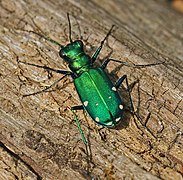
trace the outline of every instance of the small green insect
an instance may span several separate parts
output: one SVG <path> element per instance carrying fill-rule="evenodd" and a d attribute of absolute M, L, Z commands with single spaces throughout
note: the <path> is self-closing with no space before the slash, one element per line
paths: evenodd
<path fill-rule="evenodd" d="M 71 71 L 61 70 L 56 70 L 45 66 L 41 66 L 29 63 L 21 62 L 23 63 L 59 73 L 65 75 L 56 82 L 42 91 L 37 92 L 30 94 L 24 96 L 27 96 L 37 94 L 46 90 L 51 87 L 66 76 L 70 76 L 73 78 L 74 84 L 81 101 L 81 105 L 72 107 L 72 111 L 74 115 L 83 140 L 86 145 L 87 142 L 84 136 L 78 120 L 74 110 L 84 109 L 90 116 L 95 123 L 104 127 L 109 128 L 113 128 L 122 121 L 123 121 L 122 117 L 124 110 L 121 98 L 119 94 L 118 89 L 124 80 L 126 80 L 126 84 L 128 89 L 132 110 L 134 110 L 130 94 L 127 77 L 126 75 L 122 76 L 115 84 L 109 78 L 109 77 L 104 70 L 109 62 L 112 61 L 121 63 L 127 66 L 136 67 L 140 67 L 151 66 L 149 65 L 133 65 L 117 60 L 111 59 L 109 56 L 100 67 L 94 68 L 93 65 L 97 58 L 102 48 L 105 41 L 111 33 L 114 26 L 111 27 L 111 28 L 95 52 L 91 57 L 84 52 L 83 45 L 83 41 L 79 40 L 72 41 L 71 34 L 71 26 L 70 21 L 69 14 L 67 14 L 69 25 L 69 35 L 70 43 L 64 46 L 57 42 L 51 39 L 34 32 L 32 32 L 36 34 L 51 42 L 55 43 L 61 47 L 59 54 L 62 59 L 68 63 Z M 151 65 L 162 64 L 162 63 L 151 64 Z"/>

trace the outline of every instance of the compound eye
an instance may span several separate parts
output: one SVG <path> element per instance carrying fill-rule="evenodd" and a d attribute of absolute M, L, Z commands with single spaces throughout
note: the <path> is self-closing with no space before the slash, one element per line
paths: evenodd
<path fill-rule="evenodd" d="M 77 40 L 77 44 L 78 43 L 80 47 L 83 47 L 83 42 L 81 40 Z"/>
<path fill-rule="evenodd" d="M 66 57 L 66 56 L 63 50 L 61 49 L 59 52 L 60 57 L 62 58 Z"/>

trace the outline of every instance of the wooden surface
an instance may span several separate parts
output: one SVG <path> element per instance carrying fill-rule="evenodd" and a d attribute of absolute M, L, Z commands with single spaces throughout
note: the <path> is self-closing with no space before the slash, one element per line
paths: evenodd
<path fill-rule="evenodd" d="M 28 1 L 10 1 L 1 0 L 0 5 L 0 88 L 0 138 L 1 142 L 0 153 L 0 179 L 107 179 L 182 179 L 183 169 L 183 148 L 182 133 L 183 123 L 182 112 L 183 104 L 182 100 L 183 94 L 183 15 L 175 11 L 164 1 L 142 0 L 139 4 L 136 0 L 120 1 L 116 0 L 112 1 L 97 0 L 89 1 L 60 0 Z M 86 154 L 85 147 L 82 141 L 72 114 L 67 108 L 75 105 L 79 105 L 80 101 L 74 88 L 71 78 L 66 78 L 59 83 L 57 87 L 48 92 L 33 96 L 23 98 L 23 95 L 38 91 L 63 76 L 23 64 L 18 64 L 17 60 L 43 65 L 58 69 L 67 69 L 67 65 L 58 55 L 59 47 L 44 40 L 26 31 L 32 30 L 50 37 L 65 45 L 68 41 L 68 23 L 66 15 L 67 11 L 71 14 L 72 32 L 73 40 L 81 36 L 86 46 L 86 51 L 91 55 L 95 50 L 110 28 L 112 24 L 116 24 L 116 29 L 108 39 L 108 46 L 104 46 L 97 63 L 101 64 L 103 59 L 111 50 L 109 46 L 113 49 L 112 58 L 137 64 L 143 64 L 156 63 L 165 61 L 165 64 L 141 69 L 122 66 L 118 63 L 109 63 L 107 70 L 113 82 L 126 73 L 132 90 L 132 99 L 142 121 L 146 126 L 141 125 L 136 117 L 132 117 L 126 109 L 124 118 L 129 124 L 126 128 L 110 129 L 99 129 L 88 116 L 84 115 L 82 111 L 77 112 L 84 132 L 90 143 L 90 156 Z M 119 89 L 128 110 L 129 102 L 125 85 Z"/>

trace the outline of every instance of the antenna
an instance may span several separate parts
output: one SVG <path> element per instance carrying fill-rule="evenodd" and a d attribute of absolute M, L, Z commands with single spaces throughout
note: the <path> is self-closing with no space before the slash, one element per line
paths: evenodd
<path fill-rule="evenodd" d="M 69 26 L 69 39 L 71 43 L 73 42 L 71 36 L 71 24 L 69 14 L 68 12 L 67 15 Z"/>
<path fill-rule="evenodd" d="M 35 34 L 44 39 L 48 41 L 61 47 L 61 48 L 65 47 L 59 43 L 58 42 L 54 40 L 39 33 L 32 31 L 26 31 L 34 34 Z"/>

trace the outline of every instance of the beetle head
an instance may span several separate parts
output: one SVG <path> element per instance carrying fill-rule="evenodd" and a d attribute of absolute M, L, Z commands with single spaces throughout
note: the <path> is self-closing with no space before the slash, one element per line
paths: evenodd
<path fill-rule="evenodd" d="M 83 49 L 83 42 L 81 40 L 77 40 L 73 42 L 72 42 L 61 49 L 59 53 L 60 57 L 64 59 L 64 61 L 65 61 L 69 64 L 69 68 L 73 71 L 77 71 L 78 70 L 82 67 L 88 65 L 89 65 L 90 61 L 90 59 L 88 55 L 86 55 Z"/>

